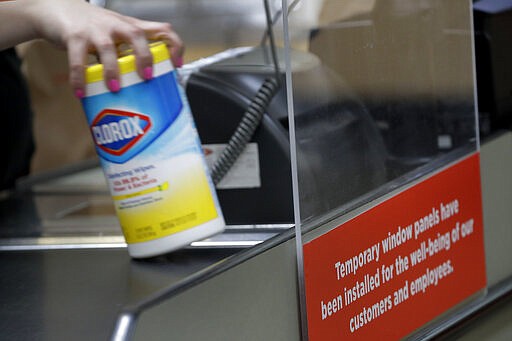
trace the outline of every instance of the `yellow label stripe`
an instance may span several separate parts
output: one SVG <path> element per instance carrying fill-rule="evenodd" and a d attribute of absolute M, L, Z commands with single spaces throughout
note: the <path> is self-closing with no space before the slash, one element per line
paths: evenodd
<path fill-rule="evenodd" d="M 132 198 L 138 196 L 147 194 L 152 193 L 158 191 L 163 191 L 168 189 L 169 185 L 167 181 L 160 185 L 153 187 L 140 191 L 128 194 L 122 195 L 113 196 L 111 197 L 115 200 L 122 200 Z"/>

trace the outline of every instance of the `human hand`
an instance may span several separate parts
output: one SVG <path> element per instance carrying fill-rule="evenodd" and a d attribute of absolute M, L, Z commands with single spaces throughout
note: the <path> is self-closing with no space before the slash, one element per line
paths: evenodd
<path fill-rule="evenodd" d="M 180 38 L 172 29 L 171 24 L 146 21 L 122 15 L 106 9 L 92 5 L 82 0 L 27 0 L 25 9 L 30 15 L 34 23 L 34 28 L 37 35 L 59 46 L 67 49 L 68 53 L 70 74 L 69 79 L 72 88 L 76 96 L 81 98 L 85 95 L 84 86 L 85 69 L 88 53 L 96 53 L 104 67 L 104 78 L 107 86 L 111 91 L 118 92 L 120 88 L 116 46 L 121 43 L 126 43 L 133 49 L 136 59 L 137 71 L 140 77 L 147 80 L 152 78 L 152 57 L 148 45 L 148 40 L 163 40 L 169 47 L 174 65 L 181 66 L 184 47 Z"/>

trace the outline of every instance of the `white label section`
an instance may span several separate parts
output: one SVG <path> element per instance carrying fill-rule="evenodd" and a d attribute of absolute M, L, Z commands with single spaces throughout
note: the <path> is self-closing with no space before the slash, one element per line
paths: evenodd
<path fill-rule="evenodd" d="M 220 182 L 216 186 L 217 189 L 231 189 L 254 188 L 261 187 L 260 170 L 258 148 L 257 143 L 249 143 L 239 157 L 235 162 L 232 167 Z M 203 148 L 207 163 L 210 170 L 224 149 L 227 144 L 204 144 Z"/>

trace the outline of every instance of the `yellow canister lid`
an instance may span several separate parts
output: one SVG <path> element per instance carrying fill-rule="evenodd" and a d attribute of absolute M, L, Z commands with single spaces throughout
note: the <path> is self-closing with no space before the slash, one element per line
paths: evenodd
<path fill-rule="evenodd" d="M 135 57 L 132 50 L 124 52 L 118 59 L 119 70 L 120 74 L 125 74 L 136 71 Z M 153 64 L 161 62 L 170 58 L 169 52 L 167 46 L 162 42 L 149 43 L 149 47 L 153 57 Z M 103 64 L 97 63 L 92 65 L 91 65 L 86 68 L 86 83 L 92 83 L 104 80 L 103 69 Z"/>

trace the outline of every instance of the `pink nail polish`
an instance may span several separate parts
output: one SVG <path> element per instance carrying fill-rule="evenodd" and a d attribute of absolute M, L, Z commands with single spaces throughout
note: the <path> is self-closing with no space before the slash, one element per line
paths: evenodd
<path fill-rule="evenodd" d="M 75 89 L 74 93 L 77 98 L 79 99 L 83 99 L 85 95 L 84 90 L 82 89 Z"/>
<path fill-rule="evenodd" d="M 181 57 L 179 57 L 175 59 L 175 67 L 182 67 L 183 65 L 183 58 Z"/>
<path fill-rule="evenodd" d="M 153 78 L 153 68 L 151 67 L 145 67 L 143 71 L 143 75 L 145 80 L 149 80 Z"/>
<path fill-rule="evenodd" d="M 120 89 L 120 84 L 118 80 L 116 79 L 112 79 L 108 81 L 108 88 L 113 92 L 118 92 Z"/>

